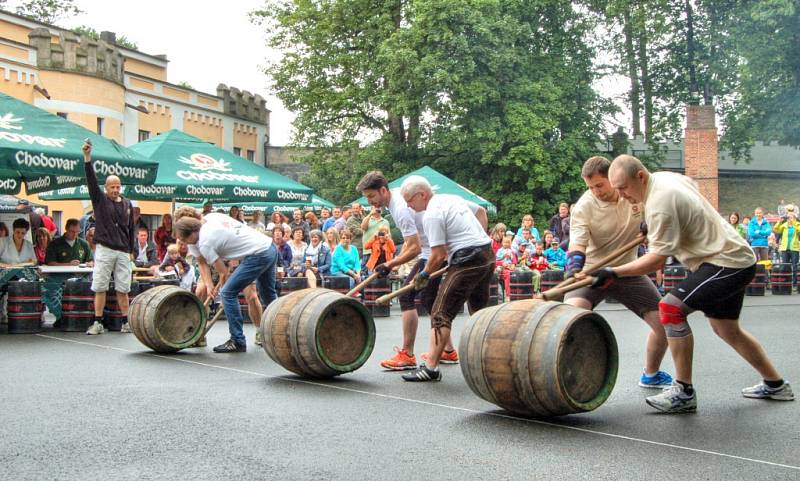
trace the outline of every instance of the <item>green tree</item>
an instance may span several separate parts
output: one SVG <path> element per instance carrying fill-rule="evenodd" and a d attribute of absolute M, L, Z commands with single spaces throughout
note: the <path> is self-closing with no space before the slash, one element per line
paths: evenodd
<path fill-rule="evenodd" d="M 558 202 L 574 200 L 582 187 L 579 175 L 581 163 L 592 152 L 599 137 L 601 116 L 610 108 L 592 89 L 594 47 L 589 43 L 594 19 L 575 10 L 570 2 L 557 0 L 443 0 L 368 2 L 364 0 L 290 1 L 268 3 L 253 15 L 264 24 L 270 46 L 283 52 L 284 58 L 267 68 L 275 91 L 289 109 L 297 112 L 295 143 L 319 149 L 310 157 L 311 175 L 305 180 L 336 202 L 353 198 L 355 181 L 368 169 L 381 168 L 391 178 L 427 163 L 498 204 L 500 219 L 516 224 L 523 213 L 533 212 L 540 221 L 552 214 Z"/>
<path fill-rule="evenodd" d="M 21 3 L 16 9 L 16 13 L 36 20 L 40 22 L 55 25 L 59 20 L 77 15 L 84 12 L 76 5 L 74 0 L 28 0 Z"/>

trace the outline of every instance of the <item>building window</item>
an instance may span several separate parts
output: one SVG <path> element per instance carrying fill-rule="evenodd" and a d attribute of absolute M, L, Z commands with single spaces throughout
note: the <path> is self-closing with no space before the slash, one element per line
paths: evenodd
<path fill-rule="evenodd" d="M 138 133 L 138 140 L 139 142 L 147 140 L 150 138 L 150 132 L 145 130 L 139 130 Z"/>
<path fill-rule="evenodd" d="M 103 135 L 104 127 L 104 118 L 98 116 L 97 121 L 97 126 L 96 130 L 97 134 L 102 135 Z"/>
<path fill-rule="evenodd" d="M 241 149 L 237 147 L 234 147 L 233 149 L 233 153 L 238 156 L 241 156 Z"/>
<path fill-rule="evenodd" d="M 251 161 L 255 161 L 255 151 L 253 150 L 247 150 L 247 154 L 246 156 L 247 160 Z"/>
<path fill-rule="evenodd" d="M 57 112 L 56 115 L 64 119 L 66 119 L 68 118 L 68 114 L 65 112 Z"/>

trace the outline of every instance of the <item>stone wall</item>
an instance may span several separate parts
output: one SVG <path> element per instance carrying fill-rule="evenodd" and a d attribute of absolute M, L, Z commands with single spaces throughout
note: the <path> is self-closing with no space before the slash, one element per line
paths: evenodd
<path fill-rule="evenodd" d="M 29 44 L 37 50 L 37 65 L 40 69 L 79 73 L 93 76 L 123 84 L 124 58 L 114 44 L 102 39 L 98 41 L 66 31 L 61 31 L 59 43 L 53 43 L 50 30 L 43 28 L 33 29 L 29 34 Z"/>
<path fill-rule="evenodd" d="M 268 124 L 269 116 L 269 111 L 266 107 L 266 103 L 264 98 L 257 94 L 253 94 L 245 90 L 240 90 L 234 87 L 229 87 L 224 84 L 219 84 L 217 88 L 217 95 L 222 98 L 224 106 L 224 113 L 232 116 L 266 125 Z"/>

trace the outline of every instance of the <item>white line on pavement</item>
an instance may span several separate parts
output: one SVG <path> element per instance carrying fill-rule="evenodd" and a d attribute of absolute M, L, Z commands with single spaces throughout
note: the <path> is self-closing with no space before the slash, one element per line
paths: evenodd
<path fill-rule="evenodd" d="M 696 448 L 638 438 L 617 434 L 558 424 L 545 421 L 514 416 L 507 414 L 488 412 L 467 408 L 385 394 L 378 393 L 340 386 L 331 385 L 308 380 L 275 376 L 257 372 L 217 365 L 154 353 L 149 353 L 152 357 L 238 373 L 291 382 L 299 383 L 377 397 L 408 402 L 486 416 L 496 417 L 585 433 L 629 441 L 721 457 L 800 471 L 800 466 L 791 465 Z M 129 353 L 139 352 L 122 348 L 40 334 L 35 336 L 58 341 Z"/>

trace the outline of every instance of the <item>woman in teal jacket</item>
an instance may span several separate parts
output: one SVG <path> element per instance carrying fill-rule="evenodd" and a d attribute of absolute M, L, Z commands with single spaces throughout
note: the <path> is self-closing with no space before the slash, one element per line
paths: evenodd
<path fill-rule="evenodd" d="M 332 254 L 331 275 L 336 276 L 349 276 L 351 289 L 357 283 L 361 283 L 360 272 L 361 268 L 360 261 L 360 256 L 357 249 L 351 245 L 352 234 L 348 229 L 344 229 L 339 233 L 340 237 L 340 242 Z"/>
<path fill-rule="evenodd" d="M 764 216 L 763 208 L 759 207 L 755 209 L 755 216 L 748 225 L 748 236 L 758 261 L 769 259 L 768 248 L 769 250 L 769 237 L 772 232 L 772 227 Z"/>

